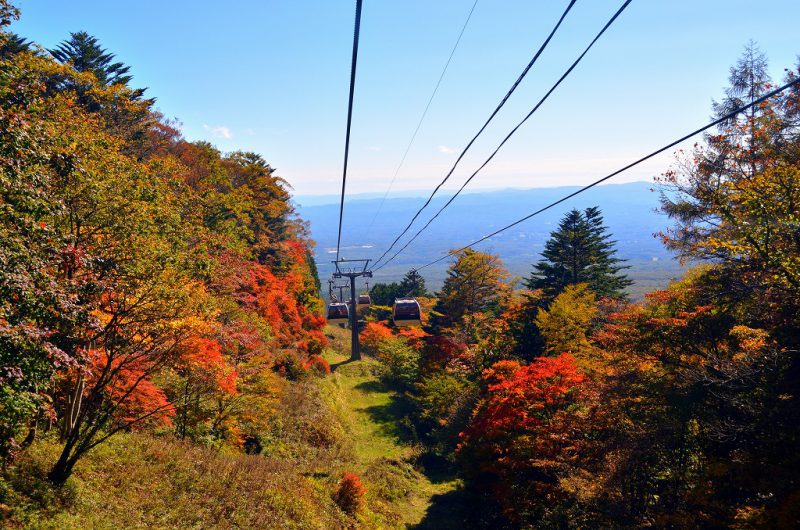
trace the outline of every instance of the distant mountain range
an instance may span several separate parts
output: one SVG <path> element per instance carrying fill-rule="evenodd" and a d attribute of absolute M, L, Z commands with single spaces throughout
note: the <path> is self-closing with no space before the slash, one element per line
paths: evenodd
<path fill-rule="evenodd" d="M 513 228 L 478 245 L 479 250 L 499 254 L 512 275 L 523 277 L 529 275 L 532 264 L 538 260 L 545 242 L 565 212 L 573 208 L 600 206 L 607 225 L 617 243 L 619 257 L 626 259 L 631 268 L 628 274 L 636 282 L 630 293 L 637 299 L 645 292 L 662 286 L 682 274 L 681 267 L 655 235 L 670 225 L 669 219 L 657 211 L 659 195 L 652 184 L 643 182 L 598 186 Z M 462 194 L 408 249 L 375 275 L 373 282 L 397 281 L 405 272 L 442 256 L 450 249 L 461 247 L 576 190 L 577 186 L 551 188 L 498 190 Z M 424 201 L 421 196 L 389 196 L 375 218 L 383 197 L 355 196 L 346 201 L 341 256 L 347 258 L 377 258 L 393 241 Z M 316 258 L 322 282 L 326 282 L 333 270 L 337 233 L 339 205 L 337 196 L 296 197 L 299 214 L 310 223 L 311 233 L 317 243 Z M 448 260 L 420 271 L 431 290 L 440 288 L 445 276 Z M 412 235 L 446 202 L 452 192 L 435 198 L 403 240 Z"/>

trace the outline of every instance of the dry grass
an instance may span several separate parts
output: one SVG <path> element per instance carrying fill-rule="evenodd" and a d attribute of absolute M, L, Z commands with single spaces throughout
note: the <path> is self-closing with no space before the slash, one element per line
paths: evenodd
<path fill-rule="evenodd" d="M 28 450 L 18 464 L 0 476 L 0 528 L 325 528 L 407 528 L 423 520 L 434 496 L 453 490 L 453 482 L 432 482 L 411 465 L 418 451 L 397 421 L 403 414 L 397 394 L 380 383 L 378 362 L 369 358 L 357 363 L 349 363 L 349 331 L 329 328 L 333 346 L 325 355 L 335 369 L 333 375 L 285 384 L 273 414 L 266 420 L 262 455 L 245 455 L 233 449 L 219 450 L 173 439 L 142 434 L 120 434 L 97 448 L 81 461 L 65 487 L 57 491 L 43 478 L 59 451 L 54 440 L 41 440 Z M 366 488 L 366 507 L 355 516 L 348 516 L 333 502 L 332 495 L 345 471 L 359 474 Z"/>
<path fill-rule="evenodd" d="M 54 443 L 40 443 L 24 456 L 24 460 L 6 477 L 6 488 L 13 488 L 12 498 L 6 499 L 7 517 L 3 524 L 10 527 L 53 528 L 340 528 L 348 525 L 347 517 L 334 505 L 323 484 L 316 479 L 299 474 L 290 461 L 238 454 L 227 454 L 166 438 L 154 438 L 148 435 L 126 434 L 114 438 L 91 453 L 77 468 L 64 490 L 55 491 L 40 478 L 58 453 Z"/>

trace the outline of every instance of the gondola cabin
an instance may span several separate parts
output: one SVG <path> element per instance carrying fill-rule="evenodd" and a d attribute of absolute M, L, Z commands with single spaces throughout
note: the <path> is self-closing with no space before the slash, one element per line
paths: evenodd
<path fill-rule="evenodd" d="M 327 319 L 328 323 L 335 325 L 344 325 L 348 323 L 349 319 L 349 309 L 347 303 L 334 302 L 328 305 Z"/>
<path fill-rule="evenodd" d="M 421 309 L 417 300 L 412 298 L 403 298 L 401 299 L 396 299 L 393 305 L 393 321 L 395 325 L 399 327 L 410 326 L 421 326 Z"/>
<path fill-rule="evenodd" d="M 358 295 L 357 300 L 357 304 L 359 308 L 365 308 L 370 306 L 372 302 L 371 303 L 371 298 L 369 294 L 367 293 L 363 293 Z"/>

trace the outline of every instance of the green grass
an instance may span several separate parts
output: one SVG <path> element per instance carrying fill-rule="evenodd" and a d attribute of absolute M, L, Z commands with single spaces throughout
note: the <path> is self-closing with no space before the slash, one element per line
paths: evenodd
<path fill-rule="evenodd" d="M 398 393 L 384 385 L 379 378 L 380 363 L 365 354 L 360 362 L 350 362 L 348 332 L 339 328 L 328 328 L 329 335 L 333 335 L 333 348 L 325 354 L 333 369 L 333 375 L 324 381 L 324 391 L 350 438 L 354 452 L 368 486 L 368 499 L 378 511 L 389 500 L 391 510 L 399 515 L 398 528 L 413 527 L 423 522 L 431 510 L 434 498 L 445 498 L 460 487 L 460 481 L 447 478 L 433 480 L 411 465 L 422 450 L 414 441 L 412 429 L 403 424 L 407 405 Z M 370 486 L 377 490 L 370 496 Z"/>

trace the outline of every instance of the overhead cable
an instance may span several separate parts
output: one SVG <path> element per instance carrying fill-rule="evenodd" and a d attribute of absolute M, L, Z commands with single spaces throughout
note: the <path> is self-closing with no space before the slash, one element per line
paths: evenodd
<path fill-rule="evenodd" d="M 336 259 L 338 262 L 340 252 L 343 218 L 344 203 L 346 188 L 346 182 L 348 162 L 353 104 L 359 39 L 362 7 L 362 0 L 356 0 L 356 5 L 355 20 L 351 67 L 346 133 L 341 194 L 338 231 L 336 251 Z"/>
<path fill-rule="evenodd" d="M 436 187 L 423 205 L 414 215 L 408 224 L 403 230 L 395 239 L 386 251 L 375 261 L 375 266 L 391 251 L 401 238 L 405 235 L 422 212 L 430 203 L 435 195 L 451 176 L 462 159 L 476 140 L 483 132 L 505 104 L 543 52 L 569 12 L 577 1 L 571 0 L 559 19 L 557 23 L 542 44 L 495 109 L 483 125 L 468 143 L 458 156 L 454 164 L 442 181 Z"/>
<path fill-rule="evenodd" d="M 401 253 L 424 231 L 429 227 L 432 223 L 458 196 L 472 180 L 495 156 L 506 143 L 522 126 L 542 105 L 556 89 L 569 75 L 599 39 L 619 16 L 628 6 L 632 0 L 626 0 L 579 56 L 550 89 L 531 110 L 506 136 L 497 147 L 478 169 L 474 171 L 453 196 L 427 221 L 425 225 L 416 232 L 393 256 L 381 264 L 381 268 L 394 259 Z"/>
<path fill-rule="evenodd" d="M 381 212 L 387 198 L 393 187 L 399 173 L 404 164 L 408 154 L 425 118 L 451 62 L 474 11 L 479 0 L 475 0 L 462 27 L 443 69 L 414 130 L 390 182 L 389 186 L 384 195 L 374 215 L 365 232 L 364 239 L 367 239 L 376 220 Z"/>
<path fill-rule="evenodd" d="M 769 92 L 747 104 L 732 111 L 702 127 L 693 131 L 670 143 L 607 175 L 565 196 L 530 214 L 472 242 L 420 267 L 414 270 L 418 270 L 428 267 L 444 260 L 450 256 L 472 247 L 530 219 L 618 175 L 652 158 L 700 133 L 729 120 L 739 114 L 800 83 L 800 76 L 782 86 Z"/>

